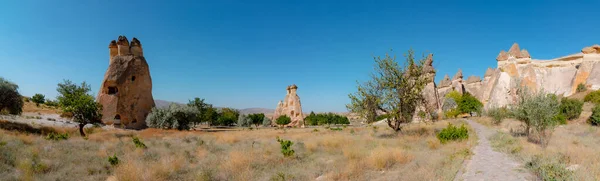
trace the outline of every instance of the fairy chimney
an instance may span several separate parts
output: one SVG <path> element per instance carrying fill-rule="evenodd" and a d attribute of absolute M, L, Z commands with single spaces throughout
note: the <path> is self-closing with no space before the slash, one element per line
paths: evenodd
<path fill-rule="evenodd" d="M 113 40 L 109 45 L 109 53 L 110 61 L 99 91 L 98 92 L 97 101 L 103 106 L 102 113 L 103 117 L 102 122 L 109 125 L 113 124 L 119 127 L 138 129 L 146 128 L 145 119 L 155 105 L 152 93 L 152 82 L 148 64 L 143 55 L 140 42 L 135 37 L 132 41 L 131 46 L 125 36 L 119 36 L 118 41 Z"/>
<path fill-rule="evenodd" d="M 301 105 L 300 99 L 297 93 L 297 88 L 298 88 L 295 84 L 290 86 L 286 87 L 287 93 L 284 100 L 279 102 L 275 112 L 272 120 L 275 120 L 282 115 L 286 115 L 291 118 L 291 122 L 284 126 L 293 127 L 304 127 L 304 118 Z"/>

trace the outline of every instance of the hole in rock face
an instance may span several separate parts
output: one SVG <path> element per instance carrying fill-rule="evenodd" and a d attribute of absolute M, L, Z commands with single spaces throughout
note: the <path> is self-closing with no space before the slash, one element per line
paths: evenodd
<path fill-rule="evenodd" d="M 131 122 L 133 123 L 137 123 L 137 119 L 135 119 Z"/>
<path fill-rule="evenodd" d="M 136 77 L 137 76 L 132 76 L 131 79 L 131 81 L 135 81 Z"/>
<path fill-rule="evenodd" d="M 118 114 L 113 118 L 116 120 L 120 120 L 121 118 L 119 114 Z"/>
<path fill-rule="evenodd" d="M 111 95 L 116 94 L 118 91 L 117 87 L 108 87 L 108 94 Z"/>

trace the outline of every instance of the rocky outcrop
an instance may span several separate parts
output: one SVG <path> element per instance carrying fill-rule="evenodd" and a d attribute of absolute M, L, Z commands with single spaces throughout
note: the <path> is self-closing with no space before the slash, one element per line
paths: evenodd
<path fill-rule="evenodd" d="M 426 84 L 422 92 L 426 102 L 426 105 L 417 109 L 420 110 L 415 112 L 417 113 L 422 110 L 423 111 L 430 113 L 437 113 L 441 112 L 441 107 L 439 101 L 439 95 L 437 89 L 438 89 L 434 79 L 436 74 L 435 70 L 432 64 L 433 64 L 433 54 L 429 54 L 426 59 L 425 63 L 423 66 L 423 71 L 425 76 L 429 82 Z M 417 115 L 413 118 L 419 119 L 421 118 Z"/>
<path fill-rule="evenodd" d="M 462 94 L 465 90 L 463 83 L 463 76 L 462 71 L 460 68 L 457 73 L 454 76 L 452 80 L 452 89 Z"/>
<path fill-rule="evenodd" d="M 597 44 L 589 47 L 586 47 L 581 50 L 582 53 L 587 54 L 599 54 L 600 52 L 600 45 Z"/>
<path fill-rule="evenodd" d="M 97 100 L 103 107 L 102 112 L 103 116 L 102 121 L 105 124 L 112 124 L 127 128 L 140 129 L 146 127 L 145 121 L 146 117 L 155 105 L 152 93 L 152 82 L 149 70 L 149 66 L 144 57 L 141 43 L 134 37 L 130 45 L 129 42 L 125 36 L 119 36 L 118 41 L 113 40 L 109 44 L 109 65 L 99 90 Z"/>
<path fill-rule="evenodd" d="M 282 115 L 286 115 L 291 118 L 291 123 L 288 124 L 287 127 L 304 127 L 304 117 L 301 105 L 300 98 L 297 94 L 297 88 L 296 84 L 286 87 L 287 93 L 283 101 L 279 101 L 276 109 L 272 119 L 274 125 L 276 119 Z"/>

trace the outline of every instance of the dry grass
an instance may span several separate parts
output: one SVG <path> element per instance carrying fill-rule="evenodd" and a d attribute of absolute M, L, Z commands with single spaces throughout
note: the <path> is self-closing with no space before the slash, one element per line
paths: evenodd
<path fill-rule="evenodd" d="M 106 180 L 107 178 L 121 180 L 313 180 L 319 177 L 329 180 L 452 180 L 464 161 L 469 156 L 468 151 L 475 140 L 473 136 L 469 141 L 440 144 L 434 134 L 447 125 L 448 121 L 441 121 L 436 123 L 408 125 L 402 133 L 396 133 L 385 127 L 365 127 L 347 128 L 340 131 L 335 131 L 323 128 L 291 129 L 267 129 L 215 132 L 180 131 L 149 129 L 139 131 L 90 129 L 87 140 L 73 133 L 68 140 L 58 141 L 49 141 L 39 134 L 29 134 L 16 131 L 0 130 L 0 180 Z M 275 137 L 293 141 L 294 156 L 284 158 Z M 136 148 L 132 141 L 132 136 L 138 136 L 149 148 Z M 108 157 L 114 155 L 119 158 L 120 164 L 113 166 L 108 161 Z"/>
<path fill-rule="evenodd" d="M 501 133 L 492 138 L 492 143 L 497 145 L 497 149 L 510 154 L 525 163 L 531 162 L 536 157 L 542 158 L 542 161 L 554 167 L 555 171 L 565 171 L 565 173 L 569 173 L 570 179 L 577 180 L 600 180 L 600 154 L 597 153 L 600 148 L 600 128 L 577 122 L 569 122 L 569 124 L 558 126 L 554 131 L 548 146 L 545 149 L 536 144 L 529 142 L 526 137 L 519 136 L 510 132 L 517 133 L 523 129 L 521 123 L 515 120 L 508 119 L 503 121 L 500 125 L 496 126 L 488 125 L 499 130 Z M 571 172 L 565 168 L 571 166 L 579 168 Z M 477 121 L 482 122 L 488 122 L 488 120 L 485 119 Z M 541 174 L 539 169 L 536 174 Z"/>
<path fill-rule="evenodd" d="M 23 112 L 39 113 L 44 114 L 60 114 L 61 112 L 58 108 L 54 107 L 46 106 L 48 105 L 41 104 L 38 106 L 36 106 L 36 104 L 32 102 L 24 102 L 23 108 Z"/>

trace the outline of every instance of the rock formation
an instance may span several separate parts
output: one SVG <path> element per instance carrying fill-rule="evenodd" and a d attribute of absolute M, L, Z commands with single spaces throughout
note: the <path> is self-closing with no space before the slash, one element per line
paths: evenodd
<path fill-rule="evenodd" d="M 152 93 L 152 82 L 148 65 L 143 55 L 142 45 L 138 39 L 133 38 L 130 44 L 125 36 L 119 36 L 118 41 L 112 40 L 109 45 L 109 66 L 106 72 L 99 91 L 98 92 L 97 100 L 103 107 L 102 112 L 103 116 L 102 120 L 104 124 L 112 124 L 127 128 L 140 129 L 146 127 L 145 121 L 146 117 L 155 105 Z"/>
<path fill-rule="evenodd" d="M 433 66 L 433 54 L 429 54 L 426 59 L 425 63 L 423 66 L 423 72 L 425 77 L 427 78 L 428 82 L 425 86 L 422 92 L 426 102 L 425 106 L 418 107 L 414 115 L 415 121 L 422 121 L 418 115 L 417 116 L 418 112 L 422 111 L 430 113 L 434 113 L 437 114 L 441 112 L 441 106 L 439 102 L 439 95 L 437 89 L 438 89 L 435 82 L 435 78 L 436 72 Z"/>
<path fill-rule="evenodd" d="M 285 126 L 292 127 L 304 127 L 304 117 L 301 105 L 300 98 L 297 94 L 297 88 L 298 88 L 295 84 L 287 87 L 287 93 L 283 101 L 279 101 L 276 109 L 272 119 L 274 125 L 276 120 L 276 119 L 282 115 L 286 115 L 291 118 L 291 122 Z"/>
<path fill-rule="evenodd" d="M 595 45 L 583 48 L 580 53 L 570 55 L 550 60 L 538 60 L 532 59 L 528 51 L 520 48 L 518 44 L 514 43 L 507 52 L 502 50 L 496 58 L 498 65 L 497 69 L 488 68 L 484 75 L 483 81 L 478 77 L 470 76 L 466 82 L 462 82 L 462 72 L 459 71 L 449 83 L 448 77 L 441 81 L 438 90 L 440 98 L 440 102 L 443 102 L 443 97 L 450 89 L 460 91 L 460 87 L 464 87 L 464 91 L 468 92 L 480 99 L 487 108 L 493 107 L 508 106 L 517 102 L 516 90 L 517 86 L 524 86 L 533 91 L 543 91 L 559 95 L 566 96 L 574 94 L 578 85 L 582 84 L 594 90 L 600 89 L 600 51 L 600 45 Z"/>

